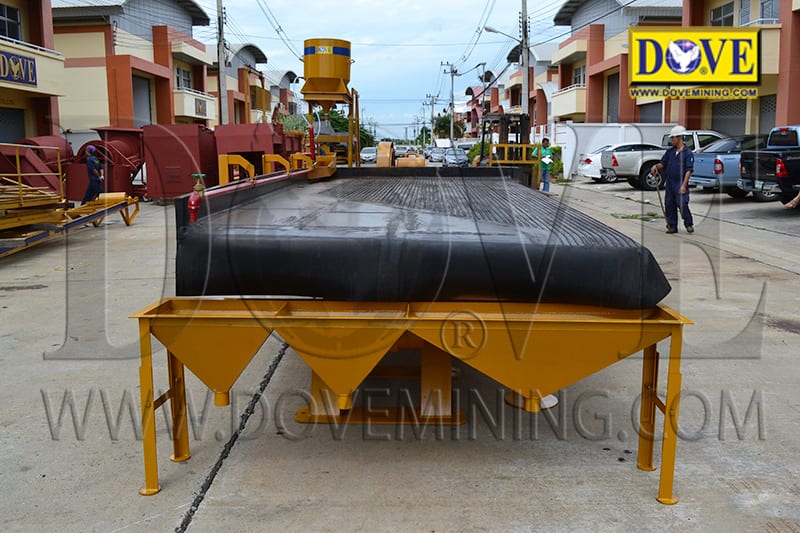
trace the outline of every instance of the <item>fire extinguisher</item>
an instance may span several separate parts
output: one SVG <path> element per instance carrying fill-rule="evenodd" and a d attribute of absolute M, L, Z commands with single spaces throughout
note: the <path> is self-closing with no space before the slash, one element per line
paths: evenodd
<path fill-rule="evenodd" d="M 199 209 L 202 202 L 204 191 L 203 181 L 205 177 L 205 174 L 192 174 L 192 178 L 196 180 L 193 190 L 188 199 L 189 219 L 190 223 L 194 223 L 197 221 Z"/>

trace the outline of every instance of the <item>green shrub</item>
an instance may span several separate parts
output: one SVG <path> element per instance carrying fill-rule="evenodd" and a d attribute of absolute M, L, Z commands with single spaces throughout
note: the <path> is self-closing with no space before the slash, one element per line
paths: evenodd
<path fill-rule="evenodd" d="M 561 146 L 551 145 L 551 150 L 553 154 L 553 158 L 554 160 L 551 166 L 551 176 L 555 178 L 563 174 L 562 148 Z"/>

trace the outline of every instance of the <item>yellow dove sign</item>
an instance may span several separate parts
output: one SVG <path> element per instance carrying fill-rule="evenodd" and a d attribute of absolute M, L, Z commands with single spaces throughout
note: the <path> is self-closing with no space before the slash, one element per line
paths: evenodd
<path fill-rule="evenodd" d="M 759 84 L 760 76 L 760 34 L 758 28 L 682 27 L 630 27 L 629 32 L 629 72 L 631 84 L 710 85 L 734 84 L 741 85 Z"/>

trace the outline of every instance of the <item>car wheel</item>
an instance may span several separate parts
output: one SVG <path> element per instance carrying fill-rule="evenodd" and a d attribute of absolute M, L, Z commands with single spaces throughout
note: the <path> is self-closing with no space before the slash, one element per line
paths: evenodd
<path fill-rule="evenodd" d="M 734 198 L 741 199 L 745 198 L 748 194 L 748 191 L 743 190 L 738 188 L 734 189 L 730 189 L 725 192 L 731 197 Z"/>
<path fill-rule="evenodd" d="M 640 171 L 639 177 L 639 181 L 642 189 L 651 191 L 657 188 L 663 188 L 664 184 L 664 180 L 661 174 L 654 176 L 650 174 L 650 169 L 654 163 L 650 162 L 643 165 Z"/>
<path fill-rule="evenodd" d="M 754 199 L 759 202 L 768 202 L 775 201 L 779 199 L 779 195 L 776 193 L 767 193 L 760 191 L 754 191 L 753 194 Z"/>
<path fill-rule="evenodd" d="M 601 180 L 605 183 L 616 183 L 619 179 L 618 175 L 615 173 L 607 173 Z"/>

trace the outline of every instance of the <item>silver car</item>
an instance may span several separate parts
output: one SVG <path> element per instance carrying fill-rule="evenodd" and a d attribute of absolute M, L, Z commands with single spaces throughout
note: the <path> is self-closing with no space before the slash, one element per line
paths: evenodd
<path fill-rule="evenodd" d="M 363 147 L 360 152 L 360 159 L 361 163 L 375 163 L 377 159 L 377 147 Z"/>

